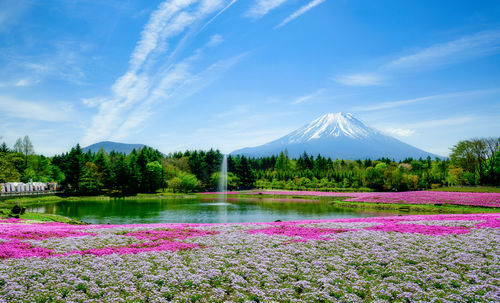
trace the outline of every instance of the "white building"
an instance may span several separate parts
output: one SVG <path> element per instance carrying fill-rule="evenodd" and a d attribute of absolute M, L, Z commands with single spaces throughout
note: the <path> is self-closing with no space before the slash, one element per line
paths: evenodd
<path fill-rule="evenodd" d="M 0 183 L 0 191 L 3 195 L 3 193 L 12 193 L 35 192 L 40 192 L 53 191 L 57 189 L 57 183 L 30 182 L 29 183 L 15 182 L 9 182 L 7 183 Z"/>

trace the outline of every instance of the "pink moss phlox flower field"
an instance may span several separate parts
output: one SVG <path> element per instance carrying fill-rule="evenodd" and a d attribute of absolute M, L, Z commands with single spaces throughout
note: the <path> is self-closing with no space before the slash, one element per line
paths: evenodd
<path fill-rule="evenodd" d="M 397 192 L 350 192 L 348 193 L 336 192 L 300 191 L 262 191 L 257 193 L 269 195 L 282 195 L 305 196 L 341 197 L 351 197 L 344 201 L 387 203 L 412 204 L 451 204 L 471 206 L 494 207 L 500 207 L 500 193 L 477 193 L 455 192 L 423 191 Z M 227 192 L 227 194 L 238 194 L 238 192 Z M 216 192 L 204 194 L 218 194 Z"/>
<path fill-rule="evenodd" d="M 320 228 L 307 227 L 291 225 L 281 225 L 279 226 L 275 226 L 264 229 L 257 229 L 247 231 L 250 233 L 263 233 L 269 235 L 282 235 L 290 237 L 299 237 L 303 240 L 321 240 L 332 239 L 320 236 L 331 234 L 334 234 L 349 231 L 342 229 Z"/>
<path fill-rule="evenodd" d="M 193 229 L 170 229 L 168 230 L 151 230 L 134 232 L 125 234 L 127 236 L 131 236 L 135 237 L 139 239 L 147 239 L 155 241 L 169 239 L 178 239 L 183 240 L 189 237 L 198 236 L 202 236 L 211 235 L 215 233 L 215 232 L 206 231 Z"/>
<path fill-rule="evenodd" d="M 420 215 L 259 223 L 223 224 L 145 224 L 119 225 L 70 225 L 59 223 L 38 223 L 14 219 L 0 220 L 0 302 L 282 302 L 359 302 L 366 301 L 389 302 L 412 301 L 461 302 L 491 302 L 500 300 L 500 213 L 484 214 Z"/>

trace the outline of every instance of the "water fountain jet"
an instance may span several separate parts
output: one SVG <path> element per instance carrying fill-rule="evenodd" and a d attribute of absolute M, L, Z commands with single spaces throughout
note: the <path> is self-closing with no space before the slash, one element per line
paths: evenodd
<path fill-rule="evenodd" d="M 218 197 L 218 201 L 221 202 L 226 202 L 227 196 L 227 155 L 224 154 L 223 157 L 220 173 L 218 187 L 218 193 L 219 191 Z"/>

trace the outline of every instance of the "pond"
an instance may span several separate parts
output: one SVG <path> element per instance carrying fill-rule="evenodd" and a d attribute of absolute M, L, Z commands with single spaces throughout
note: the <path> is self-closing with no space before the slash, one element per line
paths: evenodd
<path fill-rule="evenodd" d="M 230 198 L 222 203 L 215 198 L 199 197 L 187 198 L 156 199 L 152 200 L 140 199 L 133 200 L 129 199 L 66 201 L 36 205 L 27 208 L 28 211 L 41 213 L 61 215 L 90 223 L 101 224 L 168 223 L 214 223 L 269 222 L 277 220 L 285 221 L 298 220 L 325 219 L 362 217 L 381 216 L 388 215 L 388 212 L 361 211 L 353 209 L 335 207 L 324 201 L 297 199 L 274 199 Z"/>

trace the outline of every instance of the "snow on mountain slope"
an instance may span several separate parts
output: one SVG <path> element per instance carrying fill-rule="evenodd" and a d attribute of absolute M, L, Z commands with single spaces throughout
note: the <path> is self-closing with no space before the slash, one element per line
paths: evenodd
<path fill-rule="evenodd" d="M 358 119 L 349 113 L 329 113 L 320 117 L 303 127 L 282 138 L 289 143 L 298 143 L 326 137 L 337 137 L 344 136 L 352 138 L 367 138 L 371 136 L 380 134 L 378 131 L 368 126 Z"/>
<path fill-rule="evenodd" d="M 320 155 L 334 159 L 364 159 L 368 158 L 375 159 L 385 157 L 397 160 L 402 160 L 409 157 L 416 158 L 425 158 L 429 156 L 433 158 L 440 156 L 426 152 L 387 135 L 369 126 L 349 113 L 329 113 L 318 118 L 306 125 L 276 140 L 260 146 L 245 148 L 233 152 L 230 154 L 239 154 L 254 157 L 277 155 L 286 149 L 292 158 L 296 158 L 305 152 L 311 155 Z"/>

